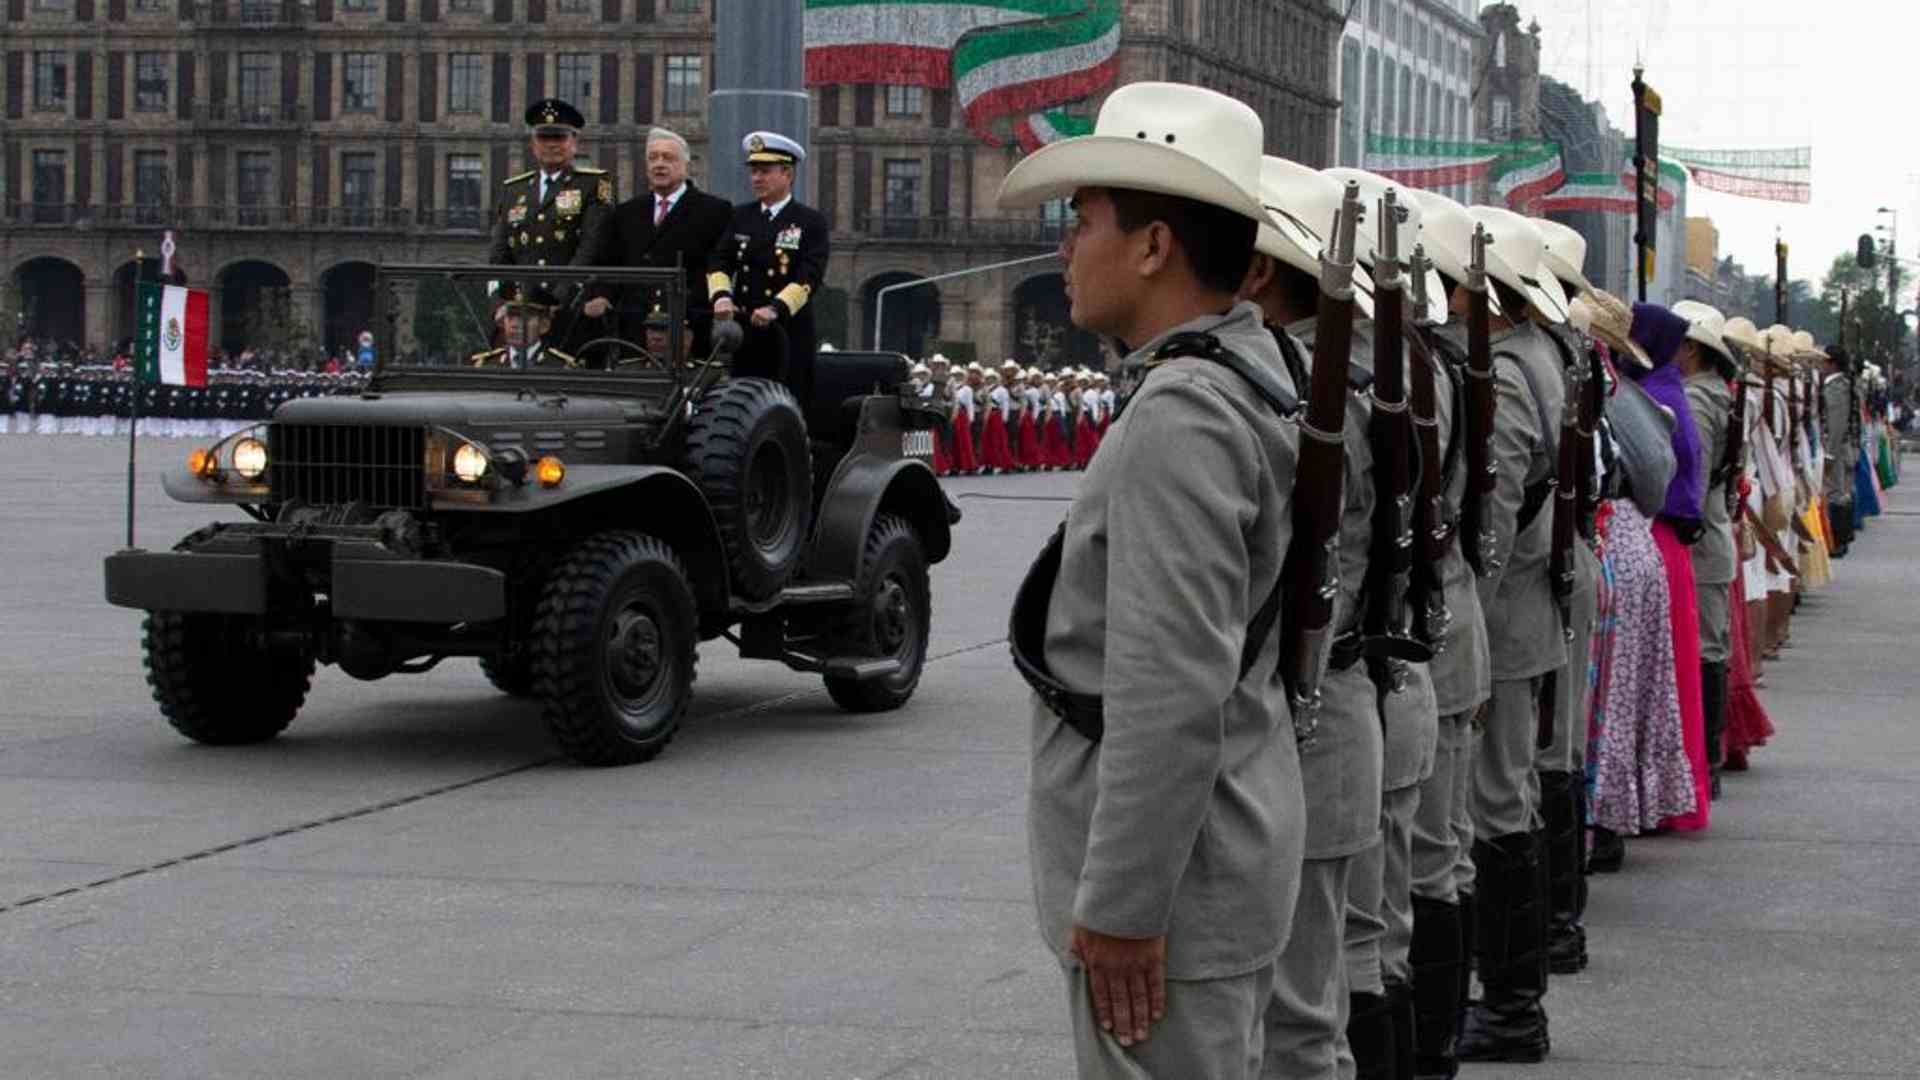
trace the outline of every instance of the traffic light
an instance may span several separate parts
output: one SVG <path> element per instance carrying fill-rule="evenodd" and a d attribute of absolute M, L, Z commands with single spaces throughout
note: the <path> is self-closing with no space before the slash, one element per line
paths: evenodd
<path fill-rule="evenodd" d="M 1877 261 L 1877 253 L 1874 240 L 1871 234 L 1861 234 L 1857 240 L 1856 261 L 1858 266 L 1863 269 L 1873 269 Z"/>

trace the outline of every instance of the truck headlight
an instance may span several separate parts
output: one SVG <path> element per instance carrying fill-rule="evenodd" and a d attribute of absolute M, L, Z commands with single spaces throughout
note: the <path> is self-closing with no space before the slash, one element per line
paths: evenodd
<path fill-rule="evenodd" d="M 236 442 L 232 451 L 232 461 L 234 470 L 242 477 L 248 480 L 257 480 L 266 472 L 268 464 L 268 451 L 266 445 L 257 438 L 247 437 Z"/>
<path fill-rule="evenodd" d="M 452 470 L 456 478 L 465 484 L 477 484 L 485 475 L 489 467 L 488 454 L 479 446 L 473 443 L 463 443 L 455 452 L 452 463 Z"/>

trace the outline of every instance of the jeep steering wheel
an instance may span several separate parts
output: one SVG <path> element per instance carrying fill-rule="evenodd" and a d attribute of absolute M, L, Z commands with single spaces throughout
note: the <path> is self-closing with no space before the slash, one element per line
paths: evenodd
<path fill-rule="evenodd" d="M 605 365 L 605 370 L 617 370 L 633 367 L 666 370 L 665 362 L 647 351 L 644 347 L 622 338 L 609 336 L 592 340 L 581 347 L 579 351 L 583 359 L 590 359 L 592 350 L 599 346 L 612 345 L 617 349 L 613 360 Z"/>

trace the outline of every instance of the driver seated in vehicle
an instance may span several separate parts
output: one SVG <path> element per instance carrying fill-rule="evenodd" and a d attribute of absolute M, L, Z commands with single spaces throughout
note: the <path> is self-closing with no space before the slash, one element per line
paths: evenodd
<path fill-rule="evenodd" d="M 501 315 L 507 345 L 471 355 L 469 361 L 471 366 L 522 369 L 538 367 L 579 367 L 577 358 L 547 344 L 546 339 L 552 330 L 554 312 L 560 304 L 551 292 L 543 288 L 529 289 L 525 299 L 510 299 L 503 304 Z"/>
<path fill-rule="evenodd" d="M 667 313 L 656 305 L 647 318 L 644 325 L 644 348 L 659 366 L 664 367 L 672 362 L 671 321 Z M 693 352 L 694 335 L 690 324 L 683 324 L 681 337 L 682 365 L 691 366 L 701 361 Z"/>

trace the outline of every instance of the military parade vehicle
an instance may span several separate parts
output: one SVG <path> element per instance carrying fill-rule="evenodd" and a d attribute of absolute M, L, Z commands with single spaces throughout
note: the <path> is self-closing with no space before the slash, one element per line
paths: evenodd
<path fill-rule="evenodd" d="M 109 602 L 143 611 L 148 678 L 162 714 L 186 737 L 208 744 L 259 743 L 286 729 L 306 699 L 315 665 L 332 664 L 359 680 L 423 672 L 452 657 L 472 657 L 499 691 L 537 700 L 554 741 L 580 763 L 610 765 L 647 761 L 662 751 L 689 712 L 698 643 L 724 638 L 741 654 L 821 676 L 833 702 L 856 713 L 898 708 L 914 694 L 927 654 L 931 606 L 928 567 L 946 557 L 959 515 L 928 467 L 938 418 L 910 391 L 906 358 L 894 353 L 820 352 L 808 402 L 772 378 L 727 378 L 727 359 L 743 337 L 738 323 L 715 326 L 710 356 L 688 357 L 685 285 L 679 270 L 542 270 L 536 284 L 524 268 L 384 265 L 378 277 L 379 366 L 361 393 L 281 403 L 270 420 L 193 450 L 162 482 L 176 501 L 237 506 L 246 516 L 196 529 L 168 551 L 121 550 L 105 561 Z M 653 299 L 645 344 L 615 332 L 581 345 L 580 297 L 595 287 Z M 557 313 L 531 303 L 541 289 L 574 298 Z M 571 319 L 571 336 L 532 341 L 541 330 Z"/>

